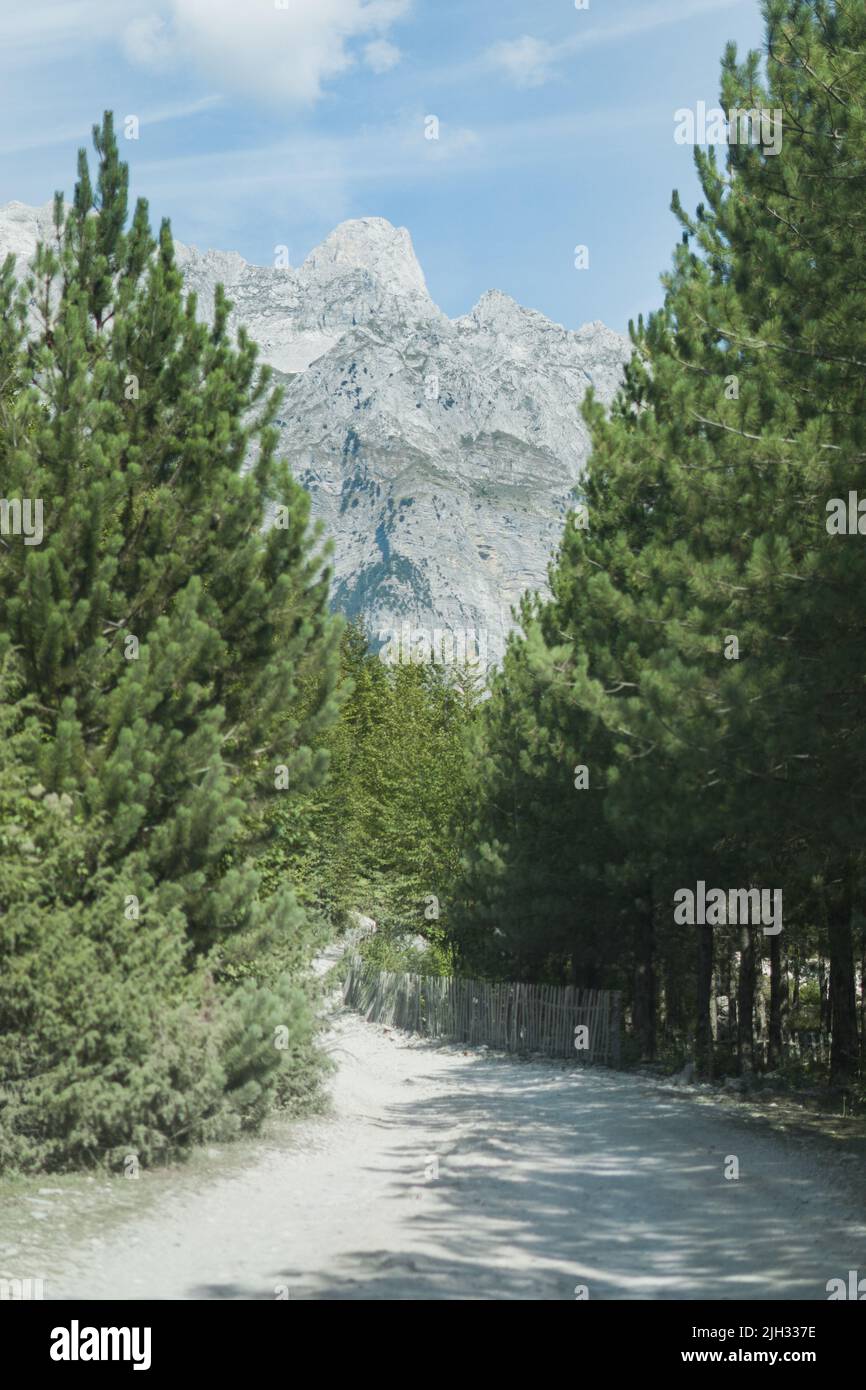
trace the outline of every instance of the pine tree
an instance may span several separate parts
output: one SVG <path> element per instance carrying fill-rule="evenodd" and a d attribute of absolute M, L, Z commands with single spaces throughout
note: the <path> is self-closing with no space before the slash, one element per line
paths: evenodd
<path fill-rule="evenodd" d="M 755 54 L 739 65 L 731 48 L 722 69 L 725 108 L 779 110 L 784 120 L 782 148 L 771 156 L 757 143 L 732 145 L 725 176 L 710 156 L 697 156 L 707 203 L 693 220 L 681 214 L 687 244 L 681 250 L 669 287 L 670 331 L 660 326 L 652 363 L 667 353 L 688 370 L 669 447 L 689 441 L 706 520 L 670 559 L 665 581 L 680 593 L 696 594 L 694 626 L 706 638 L 721 628 L 738 635 L 743 653 L 719 685 L 711 761 L 727 780 L 753 865 L 784 882 L 793 922 L 811 879 L 821 886 L 834 985 L 833 1076 L 850 1080 L 858 1064 L 851 928 L 852 909 L 862 889 L 862 854 L 855 828 L 860 809 L 863 717 L 859 660 L 864 625 L 853 597 L 862 581 L 863 550 L 827 534 L 827 504 L 863 484 L 862 340 L 863 292 L 857 257 L 864 173 L 864 27 L 862 9 L 775 1 L 767 5 L 766 83 L 761 83 Z"/>
<path fill-rule="evenodd" d="M 197 946 L 208 946 L 245 925 L 255 898 L 255 873 L 245 865 L 222 871 L 222 857 L 238 835 L 243 809 L 253 798 L 274 796 L 278 765 L 294 791 L 320 772 L 309 752 L 309 737 L 334 714 L 337 631 L 327 612 L 328 575 L 308 528 L 309 500 L 276 453 L 275 413 L 280 402 L 243 329 L 234 348 L 227 328 L 228 303 L 218 287 L 213 328 L 196 321 L 194 297 L 184 298 L 167 223 L 154 244 L 142 200 L 127 224 L 127 179 L 108 114 L 93 135 L 100 163 L 94 190 L 83 150 L 72 209 L 55 200 L 55 243 L 39 247 L 27 287 L 38 326 L 28 348 L 30 379 L 2 420 L 7 495 L 42 499 L 45 537 L 37 547 L 16 536 L 0 558 L 0 600 L 28 690 L 37 698 L 46 726 L 39 780 L 55 792 L 82 790 L 88 814 L 104 816 L 112 852 L 119 861 L 135 847 L 141 858 L 141 880 L 128 886 L 143 902 L 158 882 L 173 882 Z M 325 674 L 320 699 L 302 727 L 290 717 L 300 678 L 310 670 Z M 261 532 L 267 501 L 276 500 L 283 525 Z M 13 300 L 7 271 L 4 308 Z"/>
<path fill-rule="evenodd" d="M 329 574 L 318 536 L 309 526 L 309 500 L 276 452 L 279 399 L 244 330 L 231 341 L 228 302 L 218 287 L 211 328 L 197 321 L 195 297 L 184 297 L 167 222 L 154 240 L 143 200 L 127 215 L 127 168 L 120 162 L 110 113 L 93 133 L 99 164 L 94 185 L 82 150 L 73 206 L 55 198 L 53 239 L 39 247 L 22 289 L 8 260 L 0 273 L 0 466 L 9 515 L 41 516 L 41 531 L 5 525 L 0 550 L 0 604 L 5 632 L 0 658 L 13 662 L 16 699 L 25 701 L 28 721 L 26 787 L 68 809 L 76 869 L 58 877 L 50 834 L 30 864 L 27 838 L 11 833 L 32 879 L 13 878 L 0 903 L 0 1030 L 10 1039 L 0 1074 L 0 1128 L 13 1161 L 61 1166 L 137 1152 L 163 1157 L 200 1138 L 257 1125 L 275 1093 L 295 1100 L 322 1066 L 313 1048 L 316 1019 L 302 982 L 316 933 L 287 880 L 264 886 L 249 826 L 265 803 L 297 799 L 324 774 L 325 759 L 312 745 L 335 716 L 339 626 L 327 609 Z M 35 814 L 13 765 L 9 806 L 26 828 Z M 36 955 L 39 921 L 48 915 L 43 956 Z M 26 883 L 45 876 L 45 892 L 32 897 Z M 276 525 L 263 530 L 267 505 L 276 506 Z M 16 1055 L 14 1038 L 30 1040 Z"/>
<path fill-rule="evenodd" d="M 550 645 L 543 638 L 540 605 L 530 595 L 521 606 L 522 633 L 511 634 L 503 664 L 472 741 L 470 763 L 471 817 L 464 835 L 464 857 L 456 904 L 457 938 L 464 969 L 528 979 L 547 979 L 593 987 L 612 982 L 609 973 L 623 926 L 621 893 L 615 870 L 621 867 L 624 851 L 604 820 L 604 784 L 599 775 L 599 729 L 591 714 L 572 719 L 568 673 L 571 652 L 560 629 L 549 629 Z"/>
<path fill-rule="evenodd" d="M 758 139 L 730 146 L 724 169 L 711 153 L 695 152 L 705 199 L 693 219 L 673 200 L 684 231 L 660 310 L 632 330 L 635 352 L 610 418 L 590 397 L 584 407 L 594 443 L 585 493 L 589 527 L 568 526 L 552 577 L 553 598 L 542 620 L 544 646 L 522 698 L 526 743 L 554 666 L 566 697 L 544 724 L 591 740 L 601 764 L 606 821 L 624 856 L 620 881 L 646 882 L 639 902 L 656 902 L 669 921 L 671 885 L 695 880 L 784 887 L 786 930 L 798 948 L 825 935 L 831 958 L 834 1076 L 844 1082 L 858 1067 L 850 917 L 863 891 L 858 812 L 863 791 L 862 616 L 856 603 L 865 555 L 857 542 L 827 535 L 829 501 L 863 487 L 863 293 L 859 257 L 864 171 L 864 15 L 862 8 L 789 0 L 765 4 L 768 40 L 765 81 L 758 55 L 724 57 L 722 91 L 724 108 L 782 110 L 783 148 L 773 153 Z M 739 1052 L 744 1066 L 751 1058 L 756 934 L 733 938 L 730 923 L 714 932 L 725 959 L 740 955 Z M 695 937 L 694 1000 L 698 1060 L 709 1066 L 714 949 L 712 929 L 690 928 Z M 632 955 L 649 981 L 652 927 L 636 931 Z M 555 833 L 535 848 L 560 875 L 561 850 Z M 520 860 L 513 846 L 495 867 L 506 885 Z M 515 826 L 533 800 L 530 786 L 512 809 Z M 565 825 L 572 813 L 561 796 L 549 804 Z M 531 775 L 534 788 L 551 788 L 544 769 Z M 666 952 L 686 949 L 665 928 Z M 777 1011 L 781 952 L 773 952 Z M 588 842 L 582 826 L 574 851 L 579 861 Z"/>
<path fill-rule="evenodd" d="M 370 648 L 367 633 L 361 623 L 348 623 L 344 631 L 341 649 L 341 707 L 339 720 L 322 734 L 314 746 L 328 761 L 328 778 L 299 802 L 268 810 L 275 837 L 265 859 L 269 879 L 288 873 L 303 885 L 305 900 L 335 926 L 344 926 L 356 910 L 373 917 L 382 929 L 370 947 L 378 949 L 381 963 L 395 966 L 411 958 L 400 943 L 407 936 L 422 936 L 435 948 L 444 946 L 449 902 L 459 855 L 459 825 L 466 815 L 464 734 L 471 728 L 483 685 L 482 673 L 474 664 L 447 666 L 417 662 L 391 664 Z M 447 966 L 447 950 L 437 949 L 426 958 L 426 968 Z"/>

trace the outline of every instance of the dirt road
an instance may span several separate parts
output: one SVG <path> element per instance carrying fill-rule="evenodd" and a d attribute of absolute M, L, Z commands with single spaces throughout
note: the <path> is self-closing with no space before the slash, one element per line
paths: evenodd
<path fill-rule="evenodd" d="M 87 1241 L 63 1253 L 48 1297 L 154 1299 L 573 1299 L 582 1284 L 591 1299 L 825 1299 L 827 1279 L 866 1269 L 865 1216 L 840 1166 L 824 1164 L 809 1141 L 799 1143 L 741 1125 L 729 1107 L 663 1091 L 649 1078 L 502 1058 L 408 1038 L 338 1012 L 330 1044 L 340 1065 L 333 1082 L 334 1114 L 287 1129 L 282 1144 L 263 1147 L 241 1171 L 163 1195 L 157 1205 L 112 1230 L 97 1246 Z M 739 1179 L 723 1176 L 728 1156 L 739 1159 Z"/>

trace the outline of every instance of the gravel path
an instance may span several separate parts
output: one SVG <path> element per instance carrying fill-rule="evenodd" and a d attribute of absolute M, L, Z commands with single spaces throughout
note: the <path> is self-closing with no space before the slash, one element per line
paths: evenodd
<path fill-rule="evenodd" d="M 97 1249 L 89 1242 L 66 1252 L 51 1283 L 51 1298 L 198 1299 L 574 1299 L 581 1284 L 591 1299 L 825 1299 L 827 1279 L 866 1267 L 866 1228 L 853 1185 L 807 1141 L 801 1143 L 745 1126 L 723 1104 L 668 1092 L 648 1078 L 506 1058 L 407 1038 L 339 1011 L 328 1043 L 338 1061 L 331 1115 L 285 1129 L 284 1142 L 256 1153 L 240 1172 L 214 1177 L 199 1190 L 167 1190 L 157 1205 L 108 1233 Z M 739 1180 L 724 1179 L 727 1156 L 739 1159 Z"/>

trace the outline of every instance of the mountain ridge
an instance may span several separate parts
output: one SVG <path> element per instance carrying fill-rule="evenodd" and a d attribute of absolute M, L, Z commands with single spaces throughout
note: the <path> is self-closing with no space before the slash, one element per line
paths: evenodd
<path fill-rule="evenodd" d="M 546 589 L 547 568 L 590 447 L 579 405 L 589 384 L 606 403 L 612 400 L 631 350 L 628 340 L 597 321 L 571 331 L 498 289 L 486 290 L 468 312 L 452 320 L 432 300 L 408 230 L 378 216 L 342 222 L 294 268 L 284 248 L 275 248 L 275 266 L 257 266 L 232 251 L 205 250 L 175 242 L 187 289 L 196 291 L 200 317 L 211 319 L 214 286 L 222 281 L 233 304 L 232 321 L 245 326 L 286 391 L 280 418 L 280 444 L 312 499 L 312 510 L 333 539 L 334 603 L 351 617 L 361 617 L 376 645 L 407 622 L 423 633 L 441 629 L 482 634 L 490 660 L 500 658 L 511 622 L 511 609 L 526 589 Z M 40 238 L 53 234 L 50 202 L 40 209 L 13 202 L 0 208 L 0 258 L 13 251 L 22 269 Z"/>

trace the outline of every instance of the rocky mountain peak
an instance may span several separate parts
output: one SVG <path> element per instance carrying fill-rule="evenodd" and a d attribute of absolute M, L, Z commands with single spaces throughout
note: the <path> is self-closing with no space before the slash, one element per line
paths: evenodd
<path fill-rule="evenodd" d="M 215 283 L 224 282 L 234 305 L 233 321 L 243 323 L 287 388 L 280 421 L 281 447 L 311 495 L 312 509 L 334 541 L 334 602 L 342 611 L 363 618 L 373 640 L 385 646 L 395 631 L 451 632 L 456 648 L 484 647 L 490 659 L 498 659 L 511 623 L 511 610 L 526 589 L 545 589 L 548 564 L 590 448 L 579 405 L 590 383 L 602 401 L 612 400 L 631 349 L 627 340 L 598 322 L 571 331 L 495 289 L 484 293 L 470 312 L 452 321 L 431 300 L 407 230 L 378 217 L 363 217 L 341 223 L 298 267 L 252 265 L 235 252 L 206 251 L 177 243 L 177 259 L 203 319 L 211 316 Z M 0 209 L 0 261 L 12 250 L 23 273 L 39 238 L 51 235 L 51 203 L 39 210 L 15 202 Z"/>
<path fill-rule="evenodd" d="M 363 270 L 376 277 L 393 293 L 403 292 L 427 296 L 427 288 L 424 276 L 415 254 L 410 234 L 405 227 L 397 228 L 381 216 L 346 220 L 337 226 L 320 245 L 310 252 L 300 268 L 300 276 L 307 281 L 326 281 L 346 271 Z"/>
<path fill-rule="evenodd" d="M 522 307 L 510 296 L 498 289 L 490 289 L 483 293 L 471 311 L 461 319 L 457 323 L 470 323 L 478 327 L 506 325 L 534 312 Z"/>

